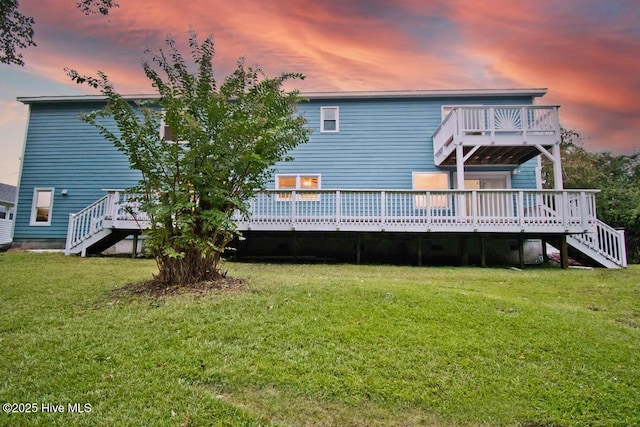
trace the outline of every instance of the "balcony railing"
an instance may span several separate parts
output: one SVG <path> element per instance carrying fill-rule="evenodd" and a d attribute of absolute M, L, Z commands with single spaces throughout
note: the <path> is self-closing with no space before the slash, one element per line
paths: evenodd
<path fill-rule="evenodd" d="M 454 107 L 440 125 L 433 135 L 434 147 L 434 155 L 436 164 L 441 164 L 453 151 L 456 145 L 487 145 L 500 146 L 537 145 L 548 146 L 560 142 L 560 130 L 557 106 L 470 106 L 468 107 Z"/>

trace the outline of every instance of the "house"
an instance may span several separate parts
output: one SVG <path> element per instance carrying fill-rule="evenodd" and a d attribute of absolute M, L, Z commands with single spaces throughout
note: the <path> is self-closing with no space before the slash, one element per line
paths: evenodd
<path fill-rule="evenodd" d="M 17 189 L 16 187 L 11 185 L 0 183 L 0 248 L 9 247 L 12 240 L 13 227 Z"/>
<path fill-rule="evenodd" d="M 570 249 L 601 265 L 614 268 L 626 266 L 624 235 L 596 219 L 595 190 L 563 190 L 562 185 L 558 107 L 537 102 L 546 93 L 545 89 L 482 89 L 462 90 L 307 93 L 299 109 L 312 131 L 309 142 L 290 151 L 293 161 L 277 163 L 271 186 L 252 201 L 250 218 L 237 217 L 237 222 L 246 239 L 236 242 L 238 257 L 310 257 L 347 261 L 425 263 L 478 264 L 510 262 L 513 258 L 523 264 L 527 246 L 536 243 L 541 256 L 546 242 L 555 243 L 566 259 Z M 105 99 L 98 96 L 18 98 L 30 108 L 19 191 L 14 240 L 16 245 L 65 248 L 67 253 L 98 253 L 125 236 L 138 235 L 146 220 L 128 202 L 126 190 L 136 183 L 139 173 L 130 169 L 126 158 L 92 127 L 79 120 L 79 115 L 101 108 Z M 541 158 L 553 163 L 555 190 L 542 190 Z"/>

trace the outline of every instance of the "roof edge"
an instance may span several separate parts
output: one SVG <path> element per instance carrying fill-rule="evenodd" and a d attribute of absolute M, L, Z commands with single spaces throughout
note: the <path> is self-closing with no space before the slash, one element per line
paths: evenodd
<path fill-rule="evenodd" d="M 364 99 L 414 98 L 463 97 L 473 96 L 477 97 L 524 96 L 541 97 L 547 93 L 547 88 L 513 88 L 511 89 L 453 89 L 431 90 L 408 90 L 386 91 L 344 91 L 322 92 L 301 92 L 302 97 L 310 99 Z M 70 96 L 50 96 L 18 97 L 17 101 L 27 104 L 51 103 L 104 101 L 106 97 L 102 95 L 72 95 Z M 129 100 L 150 100 L 157 99 L 159 95 L 151 94 L 131 94 L 122 96 Z"/>

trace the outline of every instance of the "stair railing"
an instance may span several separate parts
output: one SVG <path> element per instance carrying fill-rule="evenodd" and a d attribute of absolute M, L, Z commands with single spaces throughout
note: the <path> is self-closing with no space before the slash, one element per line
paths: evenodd
<path fill-rule="evenodd" d="M 69 215 L 69 220 L 67 237 L 66 241 L 65 254 L 69 255 L 72 249 L 93 235 L 104 229 L 104 221 L 109 214 L 109 210 L 113 197 L 109 193 L 98 200 L 80 211 Z"/>
<path fill-rule="evenodd" d="M 625 240 L 624 230 L 619 230 L 614 228 L 599 220 L 596 221 L 596 233 L 590 233 L 578 234 L 569 236 L 607 259 L 622 267 L 627 267 L 627 260 Z"/>

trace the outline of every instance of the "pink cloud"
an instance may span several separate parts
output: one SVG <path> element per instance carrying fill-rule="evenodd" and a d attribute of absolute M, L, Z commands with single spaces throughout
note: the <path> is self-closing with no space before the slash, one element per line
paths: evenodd
<path fill-rule="evenodd" d="M 501 0 L 474 2 L 462 0 L 435 1 L 411 0 L 380 1 L 248 0 L 210 0 L 120 1 L 121 7 L 112 11 L 109 17 L 81 15 L 72 1 L 41 0 L 24 3 L 25 12 L 36 17 L 38 48 L 27 51 L 28 70 L 56 81 L 71 84 L 61 70 L 68 66 L 85 73 L 106 72 L 119 90 L 126 92 L 143 92 L 151 90 L 140 66 L 140 57 L 144 47 L 159 48 L 168 32 L 186 49 L 186 32 L 191 25 L 203 37 L 214 34 L 217 49 L 215 63 L 220 78 L 232 70 L 238 57 L 246 55 L 248 64 L 257 63 L 270 75 L 284 71 L 302 72 L 309 77 L 301 86 L 304 90 L 355 90 L 508 87 L 549 87 L 549 94 L 542 102 L 562 104 L 561 117 L 565 124 L 591 136 L 592 146 L 610 146 L 620 150 L 631 147 L 635 140 L 630 129 L 639 127 L 640 108 L 634 98 L 640 90 L 640 63 L 634 54 L 640 51 L 640 36 L 636 30 L 640 7 L 616 2 L 607 3 L 606 7 L 596 0 L 516 2 Z"/>
<path fill-rule="evenodd" d="M 573 1 L 573 14 L 569 14 L 567 8 L 553 11 L 549 2 L 517 2 L 499 1 L 478 3 L 471 7 L 465 2 L 452 2 L 453 14 L 466 38 L 465 55 L 483 59 L 493 72 L 519 85 L 549 87 L 548 101 L 562 103 L 561 117 L 584 134 L 592 136 L 585 142 L 600 149 L 631 150 L 630 143 L 633 139 L 630 129 L 639 127 L 640 107 L 635 98 L 640 88 L 640 63 L 632 52 L 640 52 L 640 41 L 629 37 L 627 30 L 638 25 L 627 16 L 608 23 L 599 16 L 588 16 L 579 8 L 583 3 Z"/>

